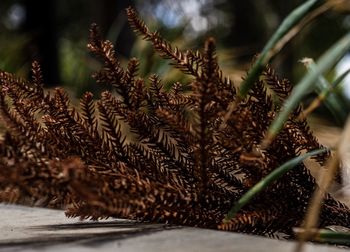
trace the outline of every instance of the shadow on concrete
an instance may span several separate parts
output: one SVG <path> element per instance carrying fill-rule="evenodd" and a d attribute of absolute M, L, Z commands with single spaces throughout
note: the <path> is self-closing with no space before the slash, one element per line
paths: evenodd
<path fill-rule="evenodd" d="M 107 242 L 113 242 L 121 240 L 149 234 L 169 229 L 179 228 L 181 227 L 170 226 L 162 224 L 152 224 L 118 220 L 119 221 L 101 222 L 94 222 L 48 225 L 35 226 L 28 228 L 34 232 L 38 232 L 38 234 L 29 238 L 23 239 L 4 240 L 0 242 L 0 250 L 13 251 L 20 251 L 24 248 L 37 249 L 42 249 L 50 246 L 71 244 L 92 247 L 98 247 Z M 59 233 L 55 234 L 55 231 L 60 231 Z M 68 231 L 65 235 L 64 231 Z M 45 233 L 46 230 L 50 233 Z M 76 233 L 72 232 L 73 229 Z M 93 231 L 88 229 L 94 229 Z"/>

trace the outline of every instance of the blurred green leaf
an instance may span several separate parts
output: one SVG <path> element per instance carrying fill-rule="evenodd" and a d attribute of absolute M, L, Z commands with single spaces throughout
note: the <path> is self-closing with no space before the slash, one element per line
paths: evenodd
<path fill-rule="evenodd" d="M 323 0 L 308 0 L 303 4 L 298 7 L 287 16 L 277 30 L 266 44 L 261 53 L 250 70 L 246 78 L 241 85 L 239 95 L 244 98 L 248 93 L 248 92 L 260 75 L 264 68 L 275 55 L 273 49 L 280 40 L 286 34 L 304 17 L 319 3 Z"/>
<path fill-rule="evenodd" d="M 265 147 L 272 141 L 282 128 L 285 122 L 288 118 L 291 112 L 297 107 L 299 103 L 304 97 L 307 92 L 315 88 L 315 82 L 325 71 L 330 69 L 341 57 L 347 53 L 350 48 L 350 32 L 349 32 L 332 46 L 331 48 L 322 55 L 318 63 L 315 67 L 314 71 L 308 72 L 296 86 L 293 90 L 289 98 L 285 102 L 280 112 L 276 117 L 272 123 L 268 130 L 267 135 L 263 141 L 262 145 Z"/>

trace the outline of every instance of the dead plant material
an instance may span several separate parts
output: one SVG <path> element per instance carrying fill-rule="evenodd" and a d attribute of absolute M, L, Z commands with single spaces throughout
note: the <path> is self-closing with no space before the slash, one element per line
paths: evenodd
<path fill-rule="evenodd" d="M 236 89 L 230 80 L 223 75 L 217 62 L 214 39 L 210 38 L 206 41 L 203 51 L 181 50 L 170 45 L 159 33 L 150 31 L 130 7 L 127 12 L 132 27 L 147 40 L 162 57 L 171 60 L 173 66 L 192 77 L 189 83 L 175 83 L 169 92 L 164 90 L 162 80 L 156 74 L 146 81 L 138 77 L 138 59 L 132 59 L 124 69 L 116 57 L 112 43 L 101 38 L 96 25 L 91 26 L 88 49 L 104 62 L 104 67 L 93 76 L 98 83 L 108 83 L 113 91 L 106 91 L 94 98 L 91 93 L 83 94 L 79 110 L 71 106 L 66 92 L 60 88 L 44 93 L 40 65 L 33 62 L 33 78 L 29 81 L 20 79 L 10 73 L 0 72 L 0 114 L 7 131 L 0 143 L 0 201 L 13 202 L 46 206 L 66 209 L 67 216 L 96 219 L 114 217 L 194 226 L 270 235 L 277 231 L 292 235 L 292 228 L 301 225 L 307 205 L 317 184 L 303 164 L 299 165 L 270 186 L 247 205 L 228 223 L 223 224 L 222 220 L 233 204 L 250 188 L 278 166 L 305 151 L 317 149 L 322 147 L 311 133 L 305 120 L 299 120 L 300 108 L 291 115 L 283 130 L 266 150 L 261 150 L 259 144 L 276 113 L 280 108 L 265 91 L 269 87 L 282 102 L 288 96 L 292 87 L 288 80 L 280 80 L 269 66 L 245 99 L 237 99 Z M 337 225 L 350 226 L 349 209 L 326 194 L 320 218 L 320 226 Z M 322 166 L 330 153 L 314 157 Z M 183 84 L 190 88 L 189 92 L 183 92 Z"/>

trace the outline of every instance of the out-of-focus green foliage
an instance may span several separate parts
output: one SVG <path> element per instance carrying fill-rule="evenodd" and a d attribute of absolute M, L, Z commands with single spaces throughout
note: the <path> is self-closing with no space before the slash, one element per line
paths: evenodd
<path fill-rule="evenodd" d="M 289 12 L 305 1 L 299 0 L 294 1 L 264 0 L 259 1 L 249 0 L 245 1 L 183 0 L 179 1 L 171 0 L 133 1 L 127 1 L 134 4 L 149 25 L 158 27 L 165 38 L 181 48 L 201 48 L 205 37 L 212 36 L 217 40 L 219 60 L 224 72 L 239 85 L 241 74 L 248 69 L 252 57 L 262 49 L 264 45 Z M 148 76 L 152 73 L 161 74 L 167 72 L 165 82 L 170 83 L 177 81 L 182 81 L 183 75 L 177 70 L 169 71 L 169 65 L 157 57 L 148 45 L 135 38 L 125 36 L 122 31 L 127 25 L 123 10 L 108 9 L 109 6 L 117 5 L 117 1 L 110 0 L 96 1 L 89 0 L 85 1 L 52 0 L 51 3 L 55 5 L 55 13 L 58 42 L 59 68 L 59 73 L 61 77 L 61 84 L 70 87 L 78 96 L 85 90 L 95 87 L 89 75 L 96 69 L 96 61 L 86 53 L 86 45 L 89 25 L 94 21 L 101 25 L 104 35 L 113 42 L 119 41 L 120 37 L 126 37 L 123 42 L 116 42 L 116 52 L 121 52 L 120 57 L 126 59 L 135 56 L 141 59 L 140 71 L 143 76 Z M 298 63 L 300 59 L 306 57 L 317 58 L 349 29 L 349 13 L 337 11 L 329 11 L 300 32 L 281 52 L 272 63 L 279 73 L 295 83 L 305 74 L 305 69 Z M 3 0 L 0 4 L 0 68 L 24 76 L 28 75 L 30 63 L 33 57 L 32 31 L 26 31 L 24 23 L 18 26 L 8 25 L 14 6 L 23 7 L 31 1 Z M 125 52 L 124 48 L 126 45 L 132 48 L 131 52 Z"/>

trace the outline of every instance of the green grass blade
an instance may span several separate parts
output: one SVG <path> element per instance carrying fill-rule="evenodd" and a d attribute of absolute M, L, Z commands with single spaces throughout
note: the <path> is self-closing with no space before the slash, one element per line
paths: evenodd
<path fill-rule="evenodd" d="M 317 149 L 304 154 L 294 158 L 286 162 L 274 170 L 268 175 L 260 181 L 244 194 L 234 205 L 227 214 L 224 221 L 227 222 L 231 220 L 241 208 L 247 204 L 253 197 L 264 189 L 273 182 L 279 178 L 294 167 L 307 158 L 316 155 L 320 154 L 327 151 L 327 149 Z"/>
<path fill-rule="evenodd" d="M 239 92 L 240 97 L 245 97 L 250 89 L 258 78 L 266 65 L 270 61 L 275 54 L 271 51 L 281 38 L 290 31 L 292 27 L 296 25 L 300 20 L 316 6 L 316 4 L 322 2 L 322 0 L 308 0 L 303 4 L 298 7 L 289 14 L 284 20 L 277 30 L 270 39 L 265 46 L 243 82 L 240 88 L 240 94 Z"/>
<path fill-rule="evenodd" d="M 269 145 L 270 143 L 279 132 L 282 128 L 285 122 L 288 118 L 291 112 L 297 107 L 299 103 L 303 98 L 306 93 L 311 90 L 315 88 L 315 82 L 325 71 L 329 69 L 344 55 L 345 55 L 350 48 L 350 32 L 349 32 L 337 42 L 328 50 L 323 54 L 315 68 L 314 71 L 311 71 L 305 75 L 303 79 L 299 82 L 293 90 L 289 98 L 285 102 L 283 107 L 280 112 L 274 120 L 268 130 L 267 134 L 261 146 L 265 147 Z"/>
<path fill-rule="evenodd" d="M 345 78 L 350 72 L 350 69 L 347 70 L 339 76 L 337 77 L 335 81 L 334 80 L 332 84 L 333 88 L 334 88 L 338 86 Z"/>
<path fill-rule="evenodd" d="M 325 243 L 330 243 L 338 245 L 343 245 L 350 246 L 350 233 L 348 232 L 342 232 L 325 229 L 313 229 L 312 231 L 311 229 L 312 240 L 315 241 Z M 305 233 L 305 229 L 295 228 L 295 233 L 299 236 Z"/>
<path fill-rule="evenodd" d="M 322 230 L 319 230 L 314 240 L 316 241 L 328 243 L 332 243 L 340 245 L 345 245 L 349 246 L 350 244 L 350 233 L 344 232 L 335 232 L 335 231 L 320 229 Z"/>
<path fill-rule="evenodd" d="M 344 124 L 347 118 L 347 114 L 343 107 L 343 104 L 339 100 L 336 94 L 332 93 L 332 92 L 341 81 L 345 77 L 347 73 L 346 72 L 339 76 L 333 83 L 329 83 L 323 75 L 319 75 L 318 80 L 318 85 L 315 86 L 315 90 L 319 95 L 319 100 L 323 101 L 328 110 L 331 112 L 337 123 L 341 125 Z M 316 71 L 316 65 L 312 59 L 305 59 L 302 62 L 306 67 L 309 71 Z"/>

